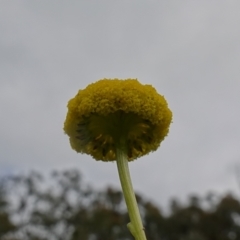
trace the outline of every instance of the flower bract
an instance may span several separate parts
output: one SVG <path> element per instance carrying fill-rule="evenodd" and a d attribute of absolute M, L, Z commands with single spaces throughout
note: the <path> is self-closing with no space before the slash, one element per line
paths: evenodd
<path fill-rule="evenodd" d="M 76 151 L 80 153 L 85 153 L 91 155 L 95 160 L 112 161 L 116 160 L 116 147 L 119 140 L 122 139 L 126 142 L 128 154 L 128 160 L 130 161 L 156 150 L 160 145 L 163 139 L 167 136 L 172 118 L 172 114 L 164 97 L 156 92 L 156 90 L 150 85 L 143 85 L 136 79 L 128 79 L 124 80 L 118 79 L 103 79 L 89 85 L 84 89 L 79 91 L 76 96 L 68 102 L 68 111 L 64 125 L 64 131 L 69 136 L 71 147 Z"/>

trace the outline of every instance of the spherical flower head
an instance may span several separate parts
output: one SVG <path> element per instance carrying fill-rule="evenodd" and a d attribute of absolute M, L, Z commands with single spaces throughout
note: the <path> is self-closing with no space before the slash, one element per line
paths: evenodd
<path fill-rule="evenodd" d="M 167 135 L 169 131 L 169 127 L 172 119 L 172 114 L 164 97 L 158 94 L 154 88 L 150 85 L 143 85 L 136 79 L 128 79 L 124 80 L 116 79 L 103 79 L 89 85 L 83 90 L 79 90 L 76 96 L 68 102 L 68 111 L 64 125 L 64 131 L 69 136 L 71 147 L 76 151 L 80 153 L 85 153 L 91 155 L 95 160 L 112 161 L 116 160 L 116 147 L 121 139 L 126 142 L 128 154 L 128 160 L 130 161 L 156 150 Z"/>

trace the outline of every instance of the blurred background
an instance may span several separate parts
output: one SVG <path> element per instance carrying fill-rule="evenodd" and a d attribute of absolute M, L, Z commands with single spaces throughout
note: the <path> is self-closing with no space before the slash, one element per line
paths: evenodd
<path fill-rule="evenodd" d="M 191 196 L 208 196 L 211 191 L 219 200 L 211 204 L 216 208 L 225 197 L 235 200 L 239 199 L 238 168 L 240 160 L 239 144 L 240 140 L 240 109 L 239 105 L 240 79 L 240 2 L 236 0 L 228 1 L 221 0 L 181 1 L 174 0 L 164 1 L 109 1 L 61 1 L 1 0 L 0 5 L 0 173 L 2 181 L 2 196 L 11 199 L 9 208 L 17 208 L 16 198 L 10 190 L 18 185 L 18 181 L 10 181 L 14 185 L 9 188 L 9 179 L 16 178 L 30 178 L 32 169 L 43 177 L 50 178 L 52 170 L 62 173 L 67 169 L 76 169 L 86 183 L 92 186 L 96 191 L 104 193 L 109 187 L 117 192 L 120 186 L 115 163 L 98 162 L 86 155 L 79 155 L 71 149 L 67 137 L 62 130 L 67 110 L 66 106 L 69 99 L 89 84 L 103 78 L 137 78 L 142 84 L 151 84 L 166 98 L 173 113 L 173 122 L 168 136 L 157 151 L 130 163 L 134 187 L 139 196 L 161 208 L 166 214 L 170 214 L 171 199 L 176 198 L 188 206 Z M 226 229 L 229 239 L 236 239 L 236 233 L 231 235 Z M 50 179 L 44 186 L 47 190 Z M 28 185 L 20 187 L 26 190 Z M 153 239 L 160 239 L 157 234 Z"/>

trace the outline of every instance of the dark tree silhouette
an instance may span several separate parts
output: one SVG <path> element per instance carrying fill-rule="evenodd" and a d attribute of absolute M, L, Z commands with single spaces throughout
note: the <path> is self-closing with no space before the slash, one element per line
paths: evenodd
<path fill-rule="evenodd" d="M 2 179 L 0 183 L 0 239 L 5 235 L 10 232 L 15 230 L 16 228 L 14 224 L 10 221 L 10 218 L 8 210 L 8 203 L 6 198 L 6 194 L 4 186 L 4 179 Z"/>
<path fill-rule="evenodd" d="M 107 189 L 100 191 L 93 189 L 84 182 L 80 173 L 74 170 L 70 171 L 58 172 L 53 172 L 49 178 L 44 177 L 37 172 L 33 172 L 26 176 L 12 176 L 0 180 L 0 240 L 131 240 L 133 239 L 126 226 L 129 220 L 125 205 L 121 191 L 108 187 Z M 211 193 L 204 198 L 200 198 L 196 195 L 189 198 L 189 202 L 185 205 L 180 203 L 177 199 L 172 200 L 170 204 L 170 214 L 164 215 L 158 206 L 156 206 L 153 202 L 145 200 L 141 195 L 136 195 L 143 219 L 147 239 L 152 240 L 236 240 L 240 239 L 240 201 L 230 194 L 221 197 Z"/>

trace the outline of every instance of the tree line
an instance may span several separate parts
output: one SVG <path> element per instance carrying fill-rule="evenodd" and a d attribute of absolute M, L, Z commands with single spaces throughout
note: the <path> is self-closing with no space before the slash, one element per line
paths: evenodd
<path fill-rule="evenodd" d="M 37 172 L 32 172 L 27 175 L 23 175 L 3 177 L 0 180 L 0 240 L 131 240 L 133 239 L 126 226 L 129 221 L 125 206 L 124 200 L 120 190 L 109 187 L 104 190 L 98 191 L 83 181 L 82 176 L 78 171 L 74 170 L 60 172 L 54 171 L 50 176 L 46 177 Z M 177 199 L 171 200 L 169 214 L 164 214 L 158 205 L 137 194 L 137 199 L 143 220 L 146 234 L 148 240 L 236 240 L 240 239 L 240 201 L 232 195 L 219 196 L 213 193 L 209 193 L 205 197 L 193 196 L 190 197 L 188 203 L 183 204 Z"/>

